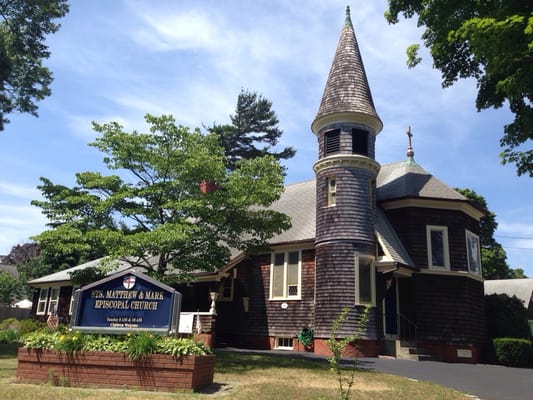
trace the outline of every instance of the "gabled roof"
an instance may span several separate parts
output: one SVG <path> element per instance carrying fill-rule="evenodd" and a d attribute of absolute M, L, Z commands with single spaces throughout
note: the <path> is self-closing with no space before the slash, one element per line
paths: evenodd
<path fill-rule="evenodd" d="M 384 212 L 378 207 L 377 213 L 376 230 L 376 234 L 378 238 L 378 241 L 386 255 L 383 261 L 386 261 L 400 264 L 405 266 L 416 267 L 411 257 L 399 239 Z"/>
<path fill-rule="evenodd" d="M 97 267 L 101 262 L 105 260 L 105 257 L 94 260 L 57 272 L 41 277 L 28 281 L 29 285 L 38 287 L 44 284 L 66 282 L 70 282 L 70 273 L 77 270 L 80 270 L 91 267 Z M 119 262 L 119 266 L 110 273 L 115 273 L 121 271 L 132 268 L 130 264 L 125 262 Z"/>
<path fill-rule="evenodd" d="M 522 301 L 525 307 L 528 308 L 532 300 L 533 292 L 533 279 L 506 279 L 504 280 L 486 280 L 484 283 L 485 293 L 486 295 L 495 294 L 506 294 L 511 297 L 515 296 Z"/>
<path fill-rule="evenodd" d="M 466 198 L 427 172 L 412 160 L 382 166 L 377 178 L 377 201 L 414 197 L 467 202 Z M 315 236 L 316 214 L 316 180 L 309 180 L 303 182 L 286 185 L 280 199 L 272 205 L 271 209 L 287 214 L 291 217 L 292 227 L 271 239 L 269 244 L 274 245 L 309 242 L 314 242 Z M 377 216 L 376 233 L 378 240 L 386 255 L 383 261 L 416 268 L 415 264 L 396 234 L 384 212 L 378 208 Z M 61 271 L 27 282 L 35 287 L 56 282 L 68 282 L 70 278 L 69 273 L 76 270 L 98 265 L 102 258 Z M 117 272 L 131 267 L 129 263 L 122 261 Z M 233 253 L 232 260 L 240 257 L 240 253 Z M 214 273 L 205 273 L 209 275 Z"/>
<path fill-rule="evenodd" d="M 342 30 L 318 111 L 313 126 L 320 120 L 332 114 L 353 113 L 369 117 L 369 121 L 377 134 L 382 128 L 382 123 L 375 109 L 366 74 L 351 19 L 349 7 L 347 6 L 345 23 Z M 317 133 L 314 127 L 313 132 Z"/>
<path fill-rule="evenodd" d="M 469 201 L 466 197 L 456 191 L 442 182 L 413 161 L 404 161 L 401 162 L 383 165 L 377 177 L 377 200 L 382 201 L 394 199 L 413 197 L 428 198 L 446 200 L 456 200 Z"/>
<path fill-rule="evenodd" d="M 311 180 L 295 184 L 287 185 L 283 193 L 278 201 L 272 205 L 272 209 L 286 214 L 291 217 L 292 227 L 283 233 L 272 238 L 269 242 L 274 245 L 307 241 L 312 241 L 315 237 L 316 215 L 316 180 Z M 376 233 L 382 246 L 388 257 L 387 261 L 407 266 L 415 267 L 414 263 L 390 224 L 384 212 L 378 210 L 376 228 Z"/>
<path fill-rule="evenodd" d="M 315 179 L 294 184 L 290 184 L 286 186 L 279 200 L 272 205 L 270 209 L 289 215 L 291 218 L 292 227 L 278 235 L 274 236 L 269 242 L 273 244 L 277 243 L 303 241 L 308 240 L 314 240 L 315 236 L 316 206 L 316 184 Z"/>

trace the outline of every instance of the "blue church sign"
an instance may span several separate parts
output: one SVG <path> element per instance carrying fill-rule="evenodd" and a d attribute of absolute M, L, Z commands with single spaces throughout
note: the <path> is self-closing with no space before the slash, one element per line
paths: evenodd
<path fill-rule="evenodd" d="M 123 333 L 135 331 L 149 331 L 162 334 L 173 334 L 177 332 L 181 307 L 181 294 L 174 289 L 134 270 L 125 270 L 77 290 L 74 297 L 73 312 L 71 320 L 71 329 L 92 332 Z"/>

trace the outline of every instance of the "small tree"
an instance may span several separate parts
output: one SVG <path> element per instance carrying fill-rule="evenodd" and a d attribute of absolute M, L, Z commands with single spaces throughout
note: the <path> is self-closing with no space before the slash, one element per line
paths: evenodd
<path fill-rule="evenodd" d="M 240 160 L 233 171 L 228 171 L 224 151 L 214 134 L 202 135 L 198 129 L 192 131 L 185 127 L 176 125 L 173 116 L 158 117 L 147 115 L 146 120 L 150 126 L 149 133 L 127 132 L 117 123 L 94 124 L 95 130 L 101 134 L 91 145 L 105 153 L 104 162 L 109 170 L 118 171 L 120 175 L 106 175 L 96 172 L 84 172 L 76 174 L 77 186 L 71 188 L 55 184 L 41 177 L 43 200 L 31 203 L 40 207 L 49 220 L 50 229 L 35 237 L 41 246 L 42 254 L 63 259 L 70 255 L 94 259 L 107 255 L 147 269 L 159 278 L 171 282 L 173 277 L 199 270 L 209 271 L 224 265 L 229 259 L 232 248 L 250 254 L 265 247 L 269 238 L 290 227 L 289 217 L 267 208 L 282 195 L 283 188 L 283 169 L 273 157 L 269 156 Z M 203 181 L 216 182 L 220 190 L 205 194 L 200 188 Z"/>
<path fill-rule="evenodd" d="M 349 400 L 350 392 L 354 382 L 355 377 L 355 373 L 357 369 L 358 357 L 357 351 L 359 347 L 359 342 L 363 333 L 365 330 L 369 320 L 370 305 L 367 305 L 361 314 L 360 319 L 354 334 L 345 338 L 338 339 L 338 331 L 346 319 L 350 310 L 348 307 L 344 308 L 336 319 L 332 322 L 332 335 L 327 341 L 328 348 L 332 354 L 328 361 L 332 370 L 335 372 L 339 387 L 340 400 Z M 344 349 L 348 344 L 354 344 L 356 351 L 350 371 L 346 374 L 342 370 L 340 363 Z"/>

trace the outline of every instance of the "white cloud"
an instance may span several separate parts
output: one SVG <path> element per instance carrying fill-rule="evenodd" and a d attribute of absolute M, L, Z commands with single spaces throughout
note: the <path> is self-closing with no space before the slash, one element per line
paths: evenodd
<path fill-rule="evenodd" d="M 0 204 L 0 226 L 2 226 L 0 233 L 0 254 L 7 254 L 14 245 L 29 241 L 29 237 L 38 234 L 43 231 L 46 219 L 37 207 L 27 206 L 20 206 Z"/>
<path fill-rule="evenodd" d="M 10 182 L 0 181 L 0 191 L 2 194 L 19 198 L 34 198 L 40 196 L 40 192 L 34 187 L 12 183 Z"/>
<path fill-rule="evenodd" d="M 152 51 L 162 51 L 194 49 L 196 51 L 199 49 L 214 49 L 221 37 L 221 31 L 209 20 L 208 16 L 202 13 L 198 10 L 188 10 L 179 14 L 168 14 L 157 10 L 145 8 L 141 10 L 137 9 L 137 16 L 146 24 L 135 33 L 134 38 L 139 44 Z"/>

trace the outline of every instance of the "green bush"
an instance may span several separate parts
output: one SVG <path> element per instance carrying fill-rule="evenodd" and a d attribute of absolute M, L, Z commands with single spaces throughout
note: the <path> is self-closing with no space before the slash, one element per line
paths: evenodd
<path fill-rule="evenodd" d="M 126 353 L 130 359 L 135 360 L 143 360 L 149 355 L 157 352 L 158 346 L 159 337 L 155 336 L 151 333 L 147 332 L 141 332 L 131 336 L 127 340 Z"/>
<path fill-rule="evenodd" d="M 87 341 L 88 337 L 87 335 L 83 335 L 79 332 L 67 332 L 59 334 L 54 344 L 54 350 L 70 354 L 79 351 L 83 350 L 85 342 Z"/>
<path fill-rule="evenodd" d="M 0 330 L 11 329 L 16 329 L 18 326 L 19 322 L 16 318 L 12 317 L 10 317 L 0 322 Z"/>
<path fill-rule="evenodd" d="M 3 344 L 10 344 L 17 343 L 19 340 L 19 335 L 17 330 L 9 328 L 0 331 L 0 343 Z"/>
<path fill-rule="evenodd" d="M 190 339 L 160 336 L 147 332 L 142 332 L 131 335 L 94 335 L 77 332 L 63 332 L 59 331 L 51 333 L 44 330 L 29 333 L 23 339 L 24 346 L 28 348 L 52 350 L 69 353 L 80 351 L 88 351 L 119 352 L 126 353 L 131 359 L 141 360 L 152 354 L 168 354 L 177 358 L 188 355 L 204 355 L 212 353 L 203 342 L 196 342 Z"/>
<path fill-rule="evenodd" d="M 46 323 L 43 322 L 38 320 L 28 319 L 24 319 L 26 320 L 21 320 L 18 328 L 18 332 L 21 337 L 31 332 L 33 332 L 45 329 L 47 327 Z"/>
<path fill-rule="evenodd" d="M 516 338 L 496 338 L 492 341 L 496 358 L 499 363 L 509 366 L 526 366 L 529 362 L 531 350 L 531 343 L 529 340 Z"/>
<path fill-rule="evenodd" d="M 489 338 L 499 338 L 508 337 L 530 339 L 530 331 L 528 321 L 527 311 L 522 302 L 516 296 L 510 297 L 504 294 L 485 295 L 486 314 L 487 320 L 487 331 Z"/>

